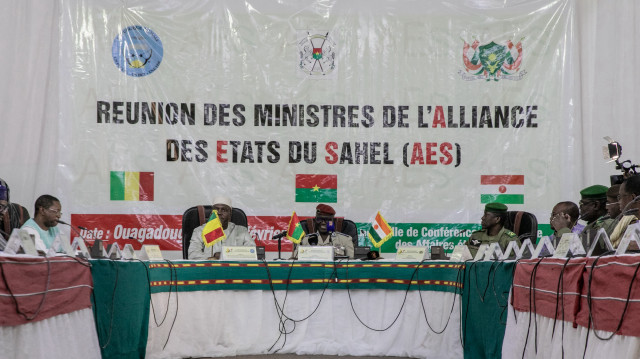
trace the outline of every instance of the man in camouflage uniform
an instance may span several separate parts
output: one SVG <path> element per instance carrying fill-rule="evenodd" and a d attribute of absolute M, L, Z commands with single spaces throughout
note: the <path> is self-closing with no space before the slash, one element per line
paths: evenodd
<path fill-rule="evenodd" d="M 504 228 L 504 224 L 507 218 L 507 206 L 500 203 L 488 203 L 485 207 L 484 214 L 481 219 L 482 230 L 474 231 L 466 243 L 465 242 L 474 258 L 481 244 L 485 244 L 489 245 L 494 242 L 498 242 L 503 252 L 511 241 L 515 241 L 519 247 L 521 244 L 516 234 L 508 229 Z"/>
<path fill-rule="evenodd" d="M 579 203 L 580 214 L 580 218 L 587 223 L 584 228 L 579 234 L 581 240 L 585 251 L 588 251 L 592 243 L 595 239 L 599 229 L 603 228 L 609 237 L 616 225 L 615 219 L 607 217 L 607 206 L 606 208 L 608 187 L 601 185 L 592 185 L 580 191 L 581 199 Z M 563 234 L 571 232 L 567 221 L 566 225 L 554 222 L 554 228 L 561 228 L 556 230 L 559 239 Z M 602 241 L 594 250 L 592 254 L 597 255 L 604 253 L 606 249 Z"/>

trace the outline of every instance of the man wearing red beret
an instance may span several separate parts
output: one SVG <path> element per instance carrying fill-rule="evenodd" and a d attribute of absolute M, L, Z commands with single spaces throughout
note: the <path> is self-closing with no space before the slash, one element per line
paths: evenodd
<path fill-rule="evenodd" d="M 307 225 L 309 233 L 306 234 L 300 244 L 306 246 L 310 245 L 327 246 L 334 246 L 336 255 L 345 255 L 350 258 L 354 258 L 354 246 L 351 236 L 336 231 L 335 222 L 335 211 L 331 206 L 324 204 L 319 204 L 316 208 L 316 215 L 312 222 L 312 226 Z M 294 257 L 297 256 L 297 247 L 294 251 Z"/>

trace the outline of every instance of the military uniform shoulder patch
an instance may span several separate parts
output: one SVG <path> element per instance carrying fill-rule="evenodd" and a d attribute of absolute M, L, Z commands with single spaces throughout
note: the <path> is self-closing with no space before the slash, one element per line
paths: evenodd
<path fill-rule="evenodd" d="M 506 233 L 509 237 L 513 237 L 511 238 L 518 236 L 515 233 L 509 230 L 505 230 L 505 235 Z"/>

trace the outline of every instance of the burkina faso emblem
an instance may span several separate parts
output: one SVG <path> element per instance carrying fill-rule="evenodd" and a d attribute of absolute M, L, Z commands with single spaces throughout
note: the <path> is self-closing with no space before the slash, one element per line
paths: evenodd
<path fill-rule="evenodd" d="M 492 80 L 497 81 L 501 79 L 520 80 L 527 72 L 520 69 L 523 57 L 522 40 L 514 45 L 509 39 L 504 45 L 498 44 L 493 41 L 480 46 L 480 42 L 476 40 L 470 45 L 464 40 L 463 53 L 463 60 L 466 73 L 461 72 L 463 79 L 468 80 L 484 79 L 487 81 Z"/>

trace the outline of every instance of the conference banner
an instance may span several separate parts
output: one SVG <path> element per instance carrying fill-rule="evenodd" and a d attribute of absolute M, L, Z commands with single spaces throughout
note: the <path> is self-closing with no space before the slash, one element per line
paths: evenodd
<path fill-rule="evenodd" d="M 327 2 L 308 0 L 256 1 L 112 1 L 61 0 L 58 122 L 63 130 L 59 146 L 63 149 L 57 179 L 67 191 L 65 206 L 74 226 L 81 226 L 84 237 L 120 244 L 158 244 L 164 250 L 182 250 L 182 213 L 192 206 L 209 204 L 216 195 L 226 195 L 248 215 L 249 229 L 257 244 L 276 251 L 274 235 L 286 230 L 293 210 L 303 219 L 313 216 L 318 202 L 334 206 L 337 215 L 357 222 L 360 244 L 368 245 L 367 232 L 378 211 L 390 225 L 394 236 L 381 247 L 385 253 L 406 245 L 442 245 L 449 252 L 478 228 L 485 203 L 499 201 L 513 210 L 533 212 L 542 223 L 555 203 L 565 199 L 563 178 L 573 174 L 575 157 L 564 149 L 576 140 L 573 29 L 574 5 L 572 0 L 546 0 L 482 5 L 438 0 L 404 2 L 380 0 Z M 291 250 L 291 242 L 284 237 L 283 250 Z"/>

